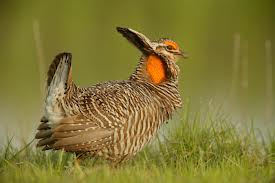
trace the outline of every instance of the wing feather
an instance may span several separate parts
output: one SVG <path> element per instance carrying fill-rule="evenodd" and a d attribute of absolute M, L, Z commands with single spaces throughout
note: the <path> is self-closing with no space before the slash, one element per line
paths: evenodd
<path fill-rule="evenodd" d="M 113 130 L 105 128 L 99 127 L 97 123 L 91 121 L 82 115 L 77 115 L 79 116 L 70 117 L 63 119 L 52 131 L 52 137 L 55 141 L 52 146 L 53 149 L 63 149 L 66 151 L 89 151 L 98 149 L 109 143 L 112 140 Z"/>

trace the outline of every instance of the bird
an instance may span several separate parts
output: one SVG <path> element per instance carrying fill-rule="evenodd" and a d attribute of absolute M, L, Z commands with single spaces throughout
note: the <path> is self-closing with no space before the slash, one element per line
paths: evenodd
<path fill-rule="evenodd" d="M 160 127 L 168 121 L 178 109 L 182 108 L 182 100 L 179 89 L 179 76 L 180 70 L 177 64 L 178 59 L 182 57 L 186 59 L 186 54 L 182 51 L 177 43 L 167 38 L 162 38 L 156 41 L 152 41 L 141 33 L 130 28 L 117 27 L 116 30 L 142 53 L 142 55 L 134 71 L 128 79 L 117 81 L 117 80 L 100 83 L 85 88 L 77 86 L 72 79 L 72 54 L 65 52 L 58 54 L 51 63 L 47 74 L 46 93 L 43 116 L 40 121 L 35 138 L 38 139 L 37 146 L 45 150 L 61 150 L 82 156 L 95 157 L 101 158 L 111 163 L 116 165 L 131 159 L 149 143 L 157 133 Z"/>

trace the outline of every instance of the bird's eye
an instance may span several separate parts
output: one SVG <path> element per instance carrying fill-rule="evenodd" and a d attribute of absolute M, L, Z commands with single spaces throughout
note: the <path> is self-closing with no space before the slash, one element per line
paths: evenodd
<path fill-rule="evenodd" d="M 167 50 L 173 50 L 174 48 L 172 47 L 174 46 L 168 45 L 166 46 Z"/>

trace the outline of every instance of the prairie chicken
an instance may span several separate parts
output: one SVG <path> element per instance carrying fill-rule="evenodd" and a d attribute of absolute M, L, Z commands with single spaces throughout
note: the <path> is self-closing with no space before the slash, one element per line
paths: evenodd
<path fill-rule="evenodd" d="M 149 142 L 162 124 L 172 117 L 174 111 L 182 106 L 182 102 L 178 88 L 178 81 L 179 69 L 175 62 L 180 56 L 184 56 L 178 45 L 173 41 L 169 39 L 163 38 L 158 41 L 151 41 L 142 34 L 129 28 L 123 28 L 117 27 L 117 31 L 122 34 L 125 38 L 139 49 L 142 53 L 141 59 L 132 75 L 127 80 L 119 81 L 110 81 L 94 85 L 87 88 L 81 88 L 75 85 L 72 79 L 72 69 L 71 65 L 72 55 L 69 53 L 62 53 L 56 56 L 49 68 L 47 83 L 47 95 L 45 101 L 44 115 L 38 128 L 38 131 L 35 137 L 39 139 L 37 146 L 47 150 L 52 149 L 57 150 L 62 149 L 67 152 L 73 152 L 90 156 L 102 157 L 112 163 L 116 164 L 131 158 Z"/>

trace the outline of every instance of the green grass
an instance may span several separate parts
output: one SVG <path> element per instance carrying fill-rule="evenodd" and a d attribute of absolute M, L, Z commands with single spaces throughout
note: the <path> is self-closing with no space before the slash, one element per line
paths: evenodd
<path fill-rule="evenodd" d="M 213 114 L 209 113 L 202 118 L 199 114 L 191 120 L 187 111 L 180 119 L 171 121 L 168 127 L 163 127 L 167 130 L 159 135 L 153 143 L 132 160 L 123 164 L 118 169 L 110 168 L 104 161 L 91 159 L 87 159 L 79 165 L 75 162 L 75 155 L 62 152 L 44 152 L 33 149 L 33 144 L 18 148 L 13 147 L 11 141 L 7 142 L 0 152 L 0 182 L 67 182 L 110 182 L 114 183 L 119 182 L 187 182 L 191 183 L 202 182 L 219 182 L 238 183 L 245 182 L 249 183 L 257 182 L 261 183 L 266 182 L 275 182 L 275 134 L 271 133 L 263 135 L 252 125 L 248 128 L 236 128 L 230 121 L 218 113 Z"/>

